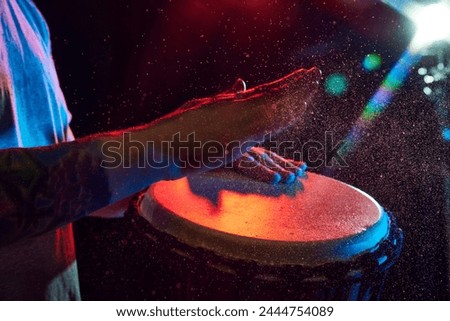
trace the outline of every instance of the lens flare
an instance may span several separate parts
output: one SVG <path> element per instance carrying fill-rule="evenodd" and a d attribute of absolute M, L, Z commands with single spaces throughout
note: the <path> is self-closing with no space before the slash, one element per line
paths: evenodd
<path fill-rule="evenodd" d="M 366 105 L 360 117 L 354 125 L 345 139 L 343 144 L 339 150 L 339 155 L 344 156 L 353 151 L 361 140 L 367 128 L 375 119 L 381 115 L 391 102 L 396 92 L 403 84 L 411 70 L 422 57 L 420 54 L 414 53 L 408 49 L 404 53 L 385 78 L 379 88 Z"/>
<path fill-rule="evenodd" d="M 416 31 L 413 39 L 411 43 L 411 49 L 414 51 L 419 51 L 439 41 L 445 41 L 450 42 L 450 6 L 448 1 L 444 0 L 434 3 L 428 5 L 409 0 L 383 0 L 383 2 L 396 10 L 413 21 L 416 27 Z"/>
<path fill-rule="evenodd" d="M 447 127 L 442 130 L 442 137 L 446 142 L 450 142 L 450 128 Z"/>
<path fill-rule="evenodd" d="M 343 95 L 346 91 L 348 86 L 348 81 L 346 76 L 340 73 L 333 73 L 326 78 L 325 83 L 325 89 L 328 94 L 332 96 L 339 96 Z"/>
<path fill-rule="evenodd" d="M 377 54 L 376 53 L 373 53 L 366 55 L 362 63 L 363 67 L 366 71 L 374 71 L 380 68 L 381 66 L 382 61 L 381 57 Z"/>

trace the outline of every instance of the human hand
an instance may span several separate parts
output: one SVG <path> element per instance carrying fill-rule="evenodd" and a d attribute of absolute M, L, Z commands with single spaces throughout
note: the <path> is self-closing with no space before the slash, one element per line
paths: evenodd
<path fill-rule="evenodd" d="M 251 178 L 264 182 L 275 184 L 280 183 L 291 184 L 296 181 L 297 178 L 305 177 L 307 165 L 303 162 L 286 159 L 271 151 L 260 147 L 253 147 L 239 159 L 233 163 L 233 169 Z"/>
<path fill-rule="evenodd" d="M 246 89 L 244 81 L 239 81 L 229 90 L 214 96 L 193 100 L 186 103 L 174 112 L 152 123 L 144 133 L 150 137 L 158 137 L 161 141 L 172 142 L 175 132 L 179 143 L 183 142 L 182 147 L 176 149 L 177 144 L 171 145 L 170 155 L 180 163 L 188 164 L 186 172 L 182 169 L 175 177 L 190 174 L 192 169 L 213 169 L 234 161 L 240 157 L 250 148 L 263 141 L 267 134 L 276 134 L 294 124 L 300 125 L 304 121 L 306 110 L 306 105 L 314 95 L 318 88 L 318 82 L 322 73 L 316 68 L 307 69 L 300 69 L 275 81 L 259 85 L 250 89 Z M 222 164 L 214 167 L 208 158 L 208 154 L 203 147 L 207 144 L 220 151 L 214 154 L 215 164 Z M 217 162 L 217 154 L 221 156 L 221 162 Z"/>

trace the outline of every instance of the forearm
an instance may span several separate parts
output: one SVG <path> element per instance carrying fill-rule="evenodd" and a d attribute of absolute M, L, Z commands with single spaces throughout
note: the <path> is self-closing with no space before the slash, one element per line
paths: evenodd
<path fill-rule="evenodd" d="M 39 148 L 15 148 L 0 150 L 0 244 L 6 244 L 25 237 L 39 234 L 76 220 L 142 189 L 157 180 L 167 178 L 164 170 L 160 171 L 146 168 L 139 168 L 136 157 L 126 152 L 120 156 L 131 161 L 125 169 L 122 163 L 115 168 L 107 168 L 102 147 L 106 142 L 121 141 L 123 136 L 121 132 L 91 136 L 73 142 L 65 143 Z"/>

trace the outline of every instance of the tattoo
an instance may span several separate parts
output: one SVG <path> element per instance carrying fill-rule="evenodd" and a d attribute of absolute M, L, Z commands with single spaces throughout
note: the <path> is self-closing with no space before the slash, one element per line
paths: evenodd
<path fill-rule="evenodd" d="M 50 165 L 44 165 L 36 150 L 16 148 L 0 151 L 0 244 L 5 244 L 24 237 L 36 235 L 71 222 L 86 215 L 90 212 L 108 204 L 111 195 L 108 186 L 108 182 L 103 171 L 98 162 L 87 152 L 76 149 L 66 152 Z"/>

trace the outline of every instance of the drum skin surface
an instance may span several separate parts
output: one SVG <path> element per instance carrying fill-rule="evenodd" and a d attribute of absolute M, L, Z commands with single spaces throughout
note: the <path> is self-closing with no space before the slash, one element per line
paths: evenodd
<path fill-rule="evenodd" d="M 140 198 L 138 205 L 139 214 L 149 221 L 155 229 L 171 235 L 190 246 L 204 248 L 226 257 L 252 260 L 266 264 L 300 264 L 304 266 L 314 266 L 326 263 L 349 260 L 374 248 L 389 235 L 389 217 L 375 200 L 364 192 L 346 184 L 324 176 L 308 173 L 308 177 L 289 186 L 283 185 L 271 185 L 246 178 L 232 171 L 221 170 L 172 181 L 161 181 L 151 186 Z"/>

